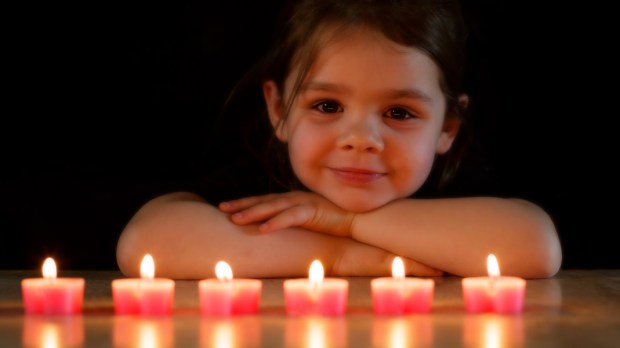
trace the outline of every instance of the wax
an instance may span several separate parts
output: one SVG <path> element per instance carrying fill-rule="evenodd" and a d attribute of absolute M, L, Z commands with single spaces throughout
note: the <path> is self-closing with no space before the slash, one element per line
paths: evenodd
<path fill-rule="evenodd" d="M 198 282 L 199 300 L 202 315 L 211 315 L 222 316 L 248 314 L 255 314 L 258 312 L 262 286 L 262 282 L 257 279 L 233 279 L 232 270 L 226 262 L 220 261 L 216 266 L 216 273 L 217 279 L 204 279 Z"/>
<path fill-rule="evenodd" d="M 393 260 L 392 270 L 393 276 L 376 278 L 371 281 L 371 289 L 374 313 L 382 315 L 395 315 L 411 313 L 427 313 L 431 311 L 432 303 L 434 292 L 434 281 L 431 279 L 405 278 L 404 266 L 401 258 L 397 257 Z"/>
<path fill-rule="evenodd" d="M 310 272 L 309 279 L 288 279 L 283 282 L 284 290 L 286 309 L 288 315 L 314 315 L 336 316 L 343 315 L 346 311 L 348 292 L 348 281 L 343 279 L 329 278 L 324 278 L 323 273 L 323 268 L 319 260 L 315 260 L 310 268 Z"/>
<path fill-rule="evenodd" d="M 523 278 L 508 276 L 501 276 L 499 273 L 499 267 L 495 257 L 492 253 L 488 258 L 487 265 L 489 272 L 489 277 L 468 277 L 462 279 L 462 289 L 465 306 L 467 312 L 472 313 L 493 312 L 503 314 L 512 314 L 519 313 L 523 310 L 526 282 Z"/>
<path fill-rule="evenodd" d="M 141 278 L 116 279 L 112 281 L 112 292 L 114 305 L 116 314 L 167 315 L 172 313 L 174 301 L 174 292 L 175 284 L 173 280 L 164 278 L 154 278 L 154 262 L 151 256 L 147 254 L 143 259 L 141 267 Z"/>
<path fill-rule="evenodd" d="M 52 258 L 47 258 L 43 265 L 43 278 L 31 278 L 23 279 L 21 283 L 23 300 L 25 312 L 27 314 L 68 315 L 81 313 L 83 303 L 85 278 L 57 278 L 57 274 L 55 262 Z"/>

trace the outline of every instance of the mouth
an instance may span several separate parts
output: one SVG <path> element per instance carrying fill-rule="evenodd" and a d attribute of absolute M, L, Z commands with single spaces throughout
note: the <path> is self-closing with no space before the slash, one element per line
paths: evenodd
<path fill-rule="evenodd" d="M 388 174 L 384 172 L 355 168 L 329 168 L 338 180 L 346 184 L 355 185 L 363 185 L 371 183 L 376 181 L 386 176 Z"/>

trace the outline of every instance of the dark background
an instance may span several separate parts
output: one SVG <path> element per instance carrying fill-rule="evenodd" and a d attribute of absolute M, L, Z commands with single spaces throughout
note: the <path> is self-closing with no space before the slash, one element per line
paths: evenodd
<path fill-rule="evenodd" d="M 256 175 L 247 171 L 253 162 L 233 119 L 222 128 L 214 127 L 215 116 L 232 86 L 267 48 L 282 1 L 227 3 L 204 2 L 159 4 L 129 2 L 117 4 L 64 3 L 27 4 L 7 12 L 9 26 L 3 47 L 4 103 L 0 125 L 1 164 L 0 181 L 0 269 L 39 268 L 45 256 L 54 256 L 63 269 L 116 269 L 115 243 L 123 227 L 136 210 L 149 199 L 167 192 L 194 188 L 197 179 L 224 167 L 238 174 L 224 186 L 213 179 L 213 200 L 255 192 Z M 544 5 L 529 6 L 522 2 L 464 1 L 471 33 L 469 90 L 473 99 L 474 127 L 479 150 L 482 178 L 458 177 L 458 193 L 521 197 L 541 205 L 554 217 L 564 249 L 564 268 L 620 268 L 617 243 L 612 242 L 617 231 L 617 179 L 614 125 L 619 115 L 617 106 L 618 78 L 614 65 L 615 22 L 606 18 L 611 9 Z"/>

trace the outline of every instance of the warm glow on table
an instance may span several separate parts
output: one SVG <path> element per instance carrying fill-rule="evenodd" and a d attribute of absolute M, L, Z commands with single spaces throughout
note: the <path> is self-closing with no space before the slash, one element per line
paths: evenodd
<path fill-rule="evenodd" d="M 372 321 L 372 347 L 386 347 L 395 348 L 418 347 L 431 347 L 433 342 L 433 324 L 431 315 L 411 315 L 409 316 L 375 316 Z"/>
<path fill-rule="evenodd" d="M 24 347 L 44 347 L 48 348 L 59 347 L 74 347 L 81 346 L 84 340 L 84 321 L 82 315 L 68 316 L 33 316 L 29 315 L 23 317 L 23 326 L 22 343 Z"/>
<path fill-rule="evenodd" d="M 285 333 L 284 347 L 303 347 L 312 348 L 335 347 L 348 347 L 347 329 L 348 330 L 346 319 L 342 316 L 334 317 L 303 316 L 305 317 L 290 317 L 286 320 L 284 329 Z"/>
<path fill-rule="evenodd" d="M 395 315 L 409 313 L 426 313 L 431 311 L 434 289 L 434 281 L 430 279 L 409 278 L 405 277 L 405 273 L 403 261 L 400 257 L 396 257 L 393 262 L 392 267 L 392 277 L 386 277 L 376 278 L 371 281 L 371 287 L 374 313 L 378 314 Z"/>
<path fill-rule="evenodd" d="M 521 312 L 524 304 L 524 300 L 526 283 L 524 279 L 517 277 L 501 276 L 498 262 L 494 254 L 490 254 L 487 259 L 487 263 L 488 277 L 470 277 L 462 279 L 462 291 L 466 310 L 471 313 L 488 312 L 493 312 L 507 314 Z"/>
<path fill-rule="evenodd" d="M 217 279 L 204 279 L 198 282 L 199 300 L 202 315 L 217 315 L 254 314 L 258 312 L 262 286 L 262 282 L 257 279 L 233 279 L 233 274 L 232 269 L 225 261 L 221 261 L 216 264 L 215 274 Z"/>
<path fill-rule="evenodd" d="M 82 310 L 85 283 L 84 278 L 57 278 L 57 268 L 54 260 L 48 257 L 44 262 L 42 268 L 43 278 L 31 278 L 23 279 L 21 284 L 24 309 L 27 314 L 41 314 L 56 315 L 79 314 Z"/>
<path fill-rule="evenodd" d="M 171 316 L 143 317 L 144 316 L 115 316 L 113 323 L 112 341 L 115 347 L 172 347 L 174 342 L 174 326 Z"/>
<path fill-rule="evenodd" d="M 310 267 L 308 279 L 286 279 L 283 284 L 286 307 L 286 311 L 288 315 L 310 315 L 312 314 L 332 316 L 345 314 L 346 310 L 348 293 L 348 281 L 344 279 L 330 278 L 325 278 L 323 266 L 320 261 L 314 260 Z"/>
<path fill-rule="evenodd" d="M 146 254 L 141 263 L 141 278 L 116 279 L 112 281 L 112 292 L 116 314 L 168 315 L 172 313 L 174 297 L 174 290 L 175 284 L 173 280 L 162 278 L 155 278 L 155 270 L 154 261 L 150 254 Z"/>

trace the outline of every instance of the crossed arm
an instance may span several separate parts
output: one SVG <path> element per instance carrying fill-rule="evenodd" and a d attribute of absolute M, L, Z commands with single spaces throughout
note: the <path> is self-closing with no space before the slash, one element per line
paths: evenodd
<path fill-rule="evenodd" d="M 180 192 L 165 195 L 149 201 L 132 218 L 120 236 L 117 246 L 117 262 L 121 271 L 128 276 L 138 276 L 142 256 L 147 253 L 154 257 L 156 275 L 176 279 L 199 279 L 214 276 L 215 264 L 221 260 L 228 262 L 233 269 L 235 277 L 267 278 L 272 277 L 307 277 L 310 263 L 315 259 L 320 259 L 325 268 L 326 274 L 347 276 L 388 274 L 394 254 L 388 251 L 346 238 L 316 232 L 297 227 L 291 227 L 267 233 L 258 230 L 258 224 L 249 223 L 242 225 L 234 224 L 228 214 L 207 203 L 200 197 L 190 193 Z M 409 259 L 403 259 L 410 274 L 430 276 L 439 276 L 441 272 Z"/>
<path fill-rule="evenodd" d="M 131 220 L 120 237 L 117 252 L 118 265 L 126 275 L 138 274 L 140 259 L 144 253 L 150 253 L 155 257 L 157 274 L 178 279 L 196 279 L 213 275 L 213 267 L 218 260 L 229 261 L 236 276 L 259 277 L 306 276 L 310 261 L 319 258 L 330 275 L 389 275 L 392 258 L 397 255 L 405 259 L 408 275 L 437 276 L 442 271 L 461 276 L 485 275 L 486 256 L 493 252 L 498 258 L 502 273 L 530 278 L 551 277 L 558 271 L 561 263 L 561 247 L 551 219 L 538 207 L 526 201 L 485 197 L 429 200 L 401 199 L 369 212 L 354 214 L 343 210 L 319 195 L 305 192 L 288 193 L 253 197 L 222 203 L 218 210 L 191 193 L 174 193 L 157 198 L 146 204 Z"/>

